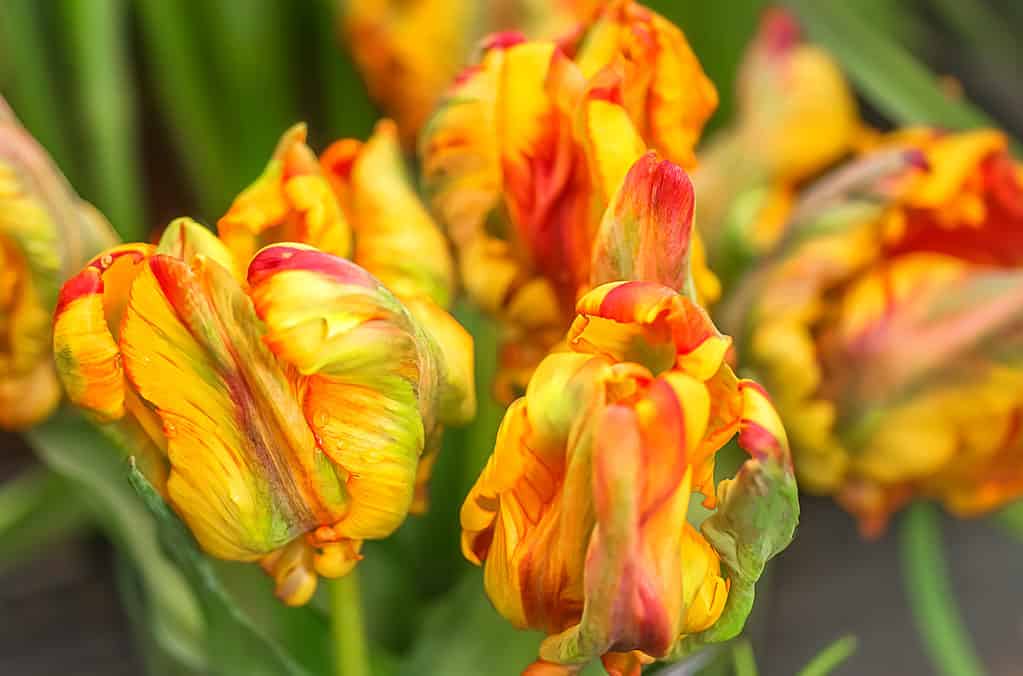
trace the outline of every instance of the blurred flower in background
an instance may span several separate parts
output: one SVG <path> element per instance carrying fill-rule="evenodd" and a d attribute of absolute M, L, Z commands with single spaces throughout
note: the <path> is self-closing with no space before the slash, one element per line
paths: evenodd
<path fill-rule="evenodd" d="M 561 339 L 573 316 L 576 299 L 589 288 L 594 239 L 604 210 L 632 163 L 650 146 L 684 167 L 694 164 L 693 149 L 704 124 L 716 106 L 717 95 L 678 28 L 655 13 L 631 1 L 606 4 L 576 42 L 559 46 L 552 42 L 527 41 L 518 33 L 491 35 L 482 62 L 461 73 L 419 140 L 424 189 L 432 209 L 443 222 L 459 253 L 461 277 L 470 297 L 484 309 L 500 318 L 505 332 L 500 374 L 495 384 L 499 399 L 509 401 L 522 393 L 533 367 Z M 716 295 L 716 281 L 703 264 L 702 249 L 698 241 L 692 246 L 696 290 L 705 298 Z"/>
<path fill-rule="evenodd" d="M 112 229 L 100 213 L 78 197 L 46 153 L 20 124 L 4 100 L 0 97 L 0 426 L 7 429 L 28 427 L 43 420 L 56 408 L 61 395 L 50 354 L 51 315 L 62 281 L 99 250 L 113 244 L 116 239 Z"/>
<path fill-rule="evenodd" d="M 526 394 L 507 409 L 492 456 L 462 508 L 463 550 L 469 560 L 484 566 L 486 591 L 500 613 L 517 627 L 537 629 L 549 634 L 528 674 L 571 674 L 600 656 L 610 674 L 633 675 L 656 658 L 679 657 L 701 645 L 730 639 L 740 631 L 752 606 L 753 588 L 767 560 L 789 544 L 799 512 L 785 432 L 763 390 L 751 381 L 737 379 L 724 359 L 732 341 L 718 333 L 687 285 L 692 225 L 692 186 L 683 169 L 650 153 L 634 164 L 601 226 L 593 289 L 580 298 L 565 349 L 546 356 L 531 377 Z M 715 455 L 735 434 L 752 459 L 715 491 Z M 705 506 L 714 510 L 698 530 L 685 521 L 692 493 L 701 493 Z"/>
<path fill-rule="evenodd" d="M 988 512 L 1023 493 L 1023 446 L 1020 349 L 1023 329 L 1023 180 L 1002 133 L 986 130 L 954 134 L 926 129 L 910 129 L 886 136 L 836 177 L 809 188 L 801 197 L 782 235 L 783 243 L 744 283 L 757 285 L 756 299 L 750 289 L 737 291 L 731 312 L 746 303 L 743 329 L 748 337 L 747 357 L 774 392 L 793 441 L 798 474 L 804 489 L 832 494 L 860 520 L 864 533 L 878 534 L 893 511 L 917 496 L 938 498 L 954 513 L 965 516 Z M 873 175 L 873 187 L 849 180 Z M 844 192 L 827 194 L 845 179 Z M 870 204 L 863 196 L 872 193 L 878 199 Z"/>
<path fill-rule="evenodd" d="M 397 120 L 404 146 L 414 148 L 417 134 L 456 74 L 472 60 L 472 53 L 485 35 L 506 30 L 519 30 L 536 39 L 570 39 L 598 3 L 593 0 L 496 0 L 485 2 L 473 0 L 350 0 L 341 4 L 342 33 L 365 80 L 370 94 L 385 114 Z"/>

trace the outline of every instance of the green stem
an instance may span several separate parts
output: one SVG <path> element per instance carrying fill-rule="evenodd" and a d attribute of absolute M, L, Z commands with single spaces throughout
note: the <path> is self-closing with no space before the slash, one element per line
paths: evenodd
<path fill-rule="evenodd" d="M 997 515 L 997 518 L 1004 529 L 1005 529 L 1013 536 L 1019 539 L 1023 539 L 1023 500 L 1008 506 Z"/>
<path fill-rule="evenodd" d="M 857 639 L 853 636 L 845 636 L 829 645 L 819 653 L 799 672 L 798 676 L 827 676 L 851 656 L 857 648 Z"/>
<path fill-rule="evenodd" d="M 956 606 L 949 584 L 947 568 L 943 551 L 939 517 L 934 504 L 920 502 L 912 506 L 906 514 L 901 531 L 901 550 L 902 570 L 912 613 L 930 659 L 942 676 L 983 676 L 986 672 L 975 652 L 971 639 Z"/>
<path fill-rule="evenodd" d="M 335 651 L 336 676 L 371 676 L 369 657 L 364 627 L 358 576 L 358 571 L 354 570 L 346 576 L 331 582 L 332 617 L 332 628 Z"/>
<path fill-rule="evenodd" d="M 139 139 L 134 85 L 128 63 L 125 6 L 121 0 L 66 0 L 60 6 L 71 56 L 70 64 L 77 91 L 83 130 L 89 153 L 88 189 L 82 193 L 103 211 L 126 241 L 145 240 L 149 229 L 143 213 L 142 173 L 137 150 Z"/>
<path fill-rule="evenodd" d="M 733 651 L 733 657 L 736 676 L 757 676 L 758 672 L 752 645 L 750 641 L 746 640 L 742 640 L 735 644 Z"/>

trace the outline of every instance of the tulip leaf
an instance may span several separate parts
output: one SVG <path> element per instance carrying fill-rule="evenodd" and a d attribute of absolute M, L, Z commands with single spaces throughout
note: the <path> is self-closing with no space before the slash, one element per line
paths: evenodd
<path fill-rule="evenodd" d="M 800 670 L 798 676 L 827 676 L 856 652 L 858 642 L 855 636 L 848 635 L 835 641 L 826 647 L 811 659 L 809 663 Z"/>
<path fill-rule="evenodd" d="M 71 410 L 66 409 L 26 433 L 26 438 L 44 462 L 79 489 L 79 494 L 92 514 L 119 551 L 137 567 L 144 583 L 146 601 L 149 609 L 147 620 L 161 646 L 180 662 L 200 668 L 204 666 L 202 642 L 203 622 L 194 594 L 176 567 L 163 555 L 157 537 L 156 525 L 128 482 L 121 453 L 112 440 Z"/>
<path fill-rule="evenodd" d="M 133 464 L 129 476 L 132 485 L 159 524 L 161 539 L 168 553 L 177 563 L 195 588 L 201 591 L 199 598 L 207 624 L 206 643 L 210 669 L 213 673 L 226 675 L 244 673 L 251 676 L 263 674 L 270 676 L 311 676 L 312 672 L 307 670 L 277 642 L 266 634 L 236 603 L 217 575 L 211 561 L 199 550 L 194 538 L 140 471 Z"/>
<path fill-rule="evenodd" d="M 48 470 L 40 468 L 33 468 L 0 485 L 0 571 L 29 558 L 46 545 L 88 525 L 89 516 L 74 486 L 64 478 Z"/>

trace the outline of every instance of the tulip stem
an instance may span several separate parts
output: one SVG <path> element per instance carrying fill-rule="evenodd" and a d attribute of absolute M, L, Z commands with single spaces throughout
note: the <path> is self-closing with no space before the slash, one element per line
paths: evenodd
<path fill-rule="evenodd" d="M 369 666 L 368 651 L 364 626 L 358 576 L 358 571 L 354 570 L 347 575 L 331 582 L 332 610 L 332 621 L 335 655 L 336 676 L 371 676 L 371 671 Z"/>
<path fill-rule="evenodd" d="M 911 610 L 926 651 L 941 676 L 983 676 L 986 672 L 975 652 L 971 639 L 959 613 L 949 586 L 948 574 L 943 551 L 939 517 L 933 504 L 919 502 L 909 509 L 902 524 L 901 539 L 902 570 Z"/>

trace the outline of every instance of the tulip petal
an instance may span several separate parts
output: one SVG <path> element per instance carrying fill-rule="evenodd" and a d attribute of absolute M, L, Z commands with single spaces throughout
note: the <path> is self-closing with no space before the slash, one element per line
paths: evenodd
<path fill-rule="evenodd" d="M 159 254 L 150 258 L 133 284 L 120 338 L 126 376 L 162 420 L 172 470 L 167 484 L 171 502 L 190 527 L 205 550 L 220 558 L 255 561 L 322 523 L 337 521 L 348 507 L 344 479 L 320 449 L 297 403 L 297 380 L 262 343 L 263 329 L 248 299 L 230 273 L 212 259 L 199 256 L 189 265 L 177 258 Z"/>
<path fill-rule="evenodd" d="M 453 264 L 446 240 L 414 191 L 406 172 L 397 137 L 397 130 L 393 122 L 385 120 L 378 123 L 369 141 L 364 144 L 351 140 L 339 141 L 326 150 L 321 161 L 325 171 L 330 176 L 356 235 L 354 259 L 357 263 L 379 279 L 398 297 L 426 296 L 442 307 L 447 307 L 451 301 L 454 283 Z"/>
<path fill-rule="evenodd" d="M 342 257 L 350 254 L 352 237 L 349 225 L 314 154 L 305 143 L 306 125 L 296 125 L 284 134 L 262 175 L 236 198 L 229 210 L 216 224 L 221 239 L 234 255 L 239 267 L 246 265 L 262 246 L 276 242 L 289 241 L 304 243 Z"/>
<path fill-rule="evenodd" d="M 354 540 L 385 537 L 402 523 L 413 498 L 417 463 L 426 443 L 426 434 L 435 430 L 434 412 L 439 378 L 437 350 L 404 308 L 375 278 L 348 261 L 315 250 L 280 244 L 263 250 L 251 263 L 248 274 L 256 310 L 267 326 L 266 344 L 303 375 L 299 394 L 306 418 L 327 456 L 348 473 L 347 490 L 351 497 L 350 509 L 323 537 Z"/>
<path fill-rule="evenodd" d="M 692 182 L 681 168 L 669 162 L 658 160 L 655 153 L 648 153 L 633 165 L 605 213 L 594 247 L 590 284 L 595 287 L 607 282 L 624 281 L 652 281 L 680 291 L 691 291 L 689 261 L 694 205 Z"/>

